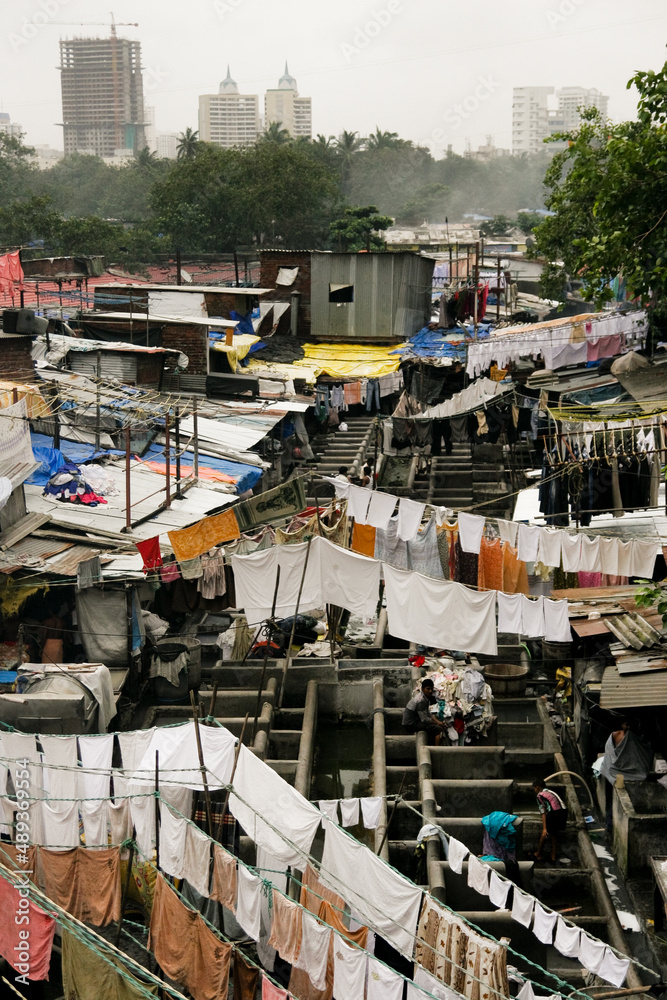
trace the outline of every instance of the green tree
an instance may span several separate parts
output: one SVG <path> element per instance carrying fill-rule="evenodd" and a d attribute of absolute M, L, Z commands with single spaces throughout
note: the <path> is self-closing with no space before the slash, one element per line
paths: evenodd
<path fill-rule="evenodd" d="M 396 217 L 398 223 L 405 223 L 409 225 L 420 225 L 423 221 L 431 219 L 436 222 L 444 221 L 446 199 L 449 193 L 449 189 L 446 185 L 436 183 L 425 185 L 419 188 L 412 197 L 408 199 L 398 211 Z"/>
<path fill-rule="evenodd" d="M 517 214 L 516 225 L 525 235 L 532 234 L 536 227 L 540 225 L 544 220 L 545 217 L 539 213 L 535 212 L 524 211 Z"/>
<path fill-rule="evenodd" d="M 393 219 L 389 217 L 380 215 L 376 206 L 371 206 L 346 208 L 343 217 L 332 222 L 330 226 L 331 237 L 336 243 L 337 249 L 354 252 L 365 250 L 384 250 L 384 242 L 378 234 L 382 231 L 388 229 L 393 223 Z"/>
<path fill-rule="evenodd" d="M 480 227 L 480 234 L 484 236 L 493 236 L 491 237 L 505 236 L 513 226 L 512 220 L 505 215 L 500 214 L 485 222 Z"/>
<path fill-rule="evenodd" d="M 382 149 L 399 147 L 408 144 L 413 145 L 407 141 L 400 138 L 397 132 L 383 131 L 377 125 L 375 132 L 370 134 L 366 142 L 367 149 Z"/>
<path fill-rule="evenodd" d="M 267 127 L 258 140 L 261 143 L 271 143 L 281 145 L 289 144 L 293 141 L 292 137 L 287 129 L 283 128 L 279 122 L 271 122 Z"/>
<path fill-rule="evenodd" d="M 547 205 L 555 214 L 536 228 L 536 251 L 550 262 L 541 282 L 545 291 L 562 295 L 568 275 L 583 279 L 583 295 L 599 305 L 614 298 L 608 280 L 622 273 L 630 296 L 655 303 L 667 295 L 667 62 L 659 72 L 639 72 L 628 82 L 639 90 L 638 120 L 615 125 L 603 119 L 597 109 L 582 109 L 582 123 L 577 130 L 553 138 L 567 140 L 567 147 L 555 155 L 545 180 L 549 191 Z"/>
<path fill-rule="evenodd" d="M 173 242 L 192 250 L 230 251 L 239 245 L 271 245 L 276 243 L 294 248 L 326 246 L 330 223 L 340 209 L 340 188 L 337 174 L 322 158 L 312 143 L 276 143 L 270 141 L 239 149 L 221 149 L 209 144 L 195 159 L 178 162 L 168 174 L 154 186 L 151 199 L 155 229 L 169 235 Z"/>
<path fill-rule="evenodd" d="M 195 158 L 200 151 L 203 144 L 200 140 L 198 131 L 187 126 L 185 132 L 181 133 L 177 147 L 177 158 L 180 160 L 191 160 Z"/>

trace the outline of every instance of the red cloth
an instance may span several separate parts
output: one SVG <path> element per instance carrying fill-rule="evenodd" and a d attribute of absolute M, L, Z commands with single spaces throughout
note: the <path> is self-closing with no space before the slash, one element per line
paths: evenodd
<path fill-rule="evenodd" d="M 15 283 L 18 284 L 19 290 L 23 290 L 23 271 L 20 259 L 20 251 L 17 251 L 0 256 L 0 291 L 13 297 L 15 293 Z"/>
<path fill-rule="evenodd" d="M 287 991 L 276 986 L 270 982 L 266 975 L 262 975 L 262 1000 L 287 1000 L 289 995 Z"/>
<path fill-rule="evenodd" d="M 136 547 L 141 555 L 144 563 L 144 569 L 148 571 L 163 565 L 161 554 L 159 540 L 159 535 L 155 537 L 141 542 L 135 542 Z"/>
<path fill-rule="evenodd" d="M 28 900 L 28 907 L 25 906 L 25 898 L 0 874 L 0 912 L 3 916 L 0 920 L 0 954 L 19 975 L 25 975 L 30 980 L 43 980 L 48 978 L 52 947 L 57 922 Z M 23 952 L 17 949 L 26 945 L 30 946 Z M 27 955 L 27 959 L 25 963 L 20 960 Z M 30 936 L 26 938 L 26 931 Z"/>

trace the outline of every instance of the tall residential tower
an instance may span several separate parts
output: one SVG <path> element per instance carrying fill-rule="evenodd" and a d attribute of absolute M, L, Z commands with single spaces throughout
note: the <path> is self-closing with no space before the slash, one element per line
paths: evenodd
<path fill-rule="evenodd" d="M 121 150 L 138 151 L 146 145 L 140 43 L 112 35 L 108 38 L 78 38 L 60 41 L 63 122 L 65 155 L 77 152 L 90 153 L 104 157 L 113 157 Z"/>
<path fill-rule="evenodd" d="M 249 145 L 256 142 L 260 128 L 258 95 L 240 95 L 236 82 L 231 77 L 228 65 L 226 78 L 221 82 L 218 94 L 200 95 L 199 100 L 199 139 L 226 148 Z"/>
<path fill-rule="evenodd" d="M 279 124 L 281 128 L 286 129 L 293 138 L 312 138 L 312 110 L 311 97 L 299 97 L 296 80 L 290 75 L 286 62 L 284 75 L 280 78 L 277 89 L 266 90 L 265 99 L 265 128 L 274 123 Z"/>

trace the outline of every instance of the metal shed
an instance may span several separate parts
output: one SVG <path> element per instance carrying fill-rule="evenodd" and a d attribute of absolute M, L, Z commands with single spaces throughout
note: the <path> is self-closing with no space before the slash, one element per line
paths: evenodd
<path fill-rule="evenodd" d="M 401 341 L 417 332 L 430 319 L 431 289 L 434 261 L 415 253 L 313 253 L 311 257 L 311 336 L 328 340 Z"/>

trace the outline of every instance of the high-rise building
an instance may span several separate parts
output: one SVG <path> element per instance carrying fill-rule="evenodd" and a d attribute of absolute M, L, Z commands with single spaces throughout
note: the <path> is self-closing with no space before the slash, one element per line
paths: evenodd
<path fill-rule="evenodd" d="M 549 107 L 548 98 L 554 94 L 554 87 L 521 87 L 513 89 L 512 120 L 512 154 L 517 155 L 523 153 L 534 153 L 544 149 L 543 140 L 550 134 L 548 121 L 549 117 Z"/>
<path fill-rule="evenodd" d="M 145 145 L 152 153 L 157 151 L 156 140 L 155 107 L 144 105 L 144 112 L 145 122 L 144 131 Z"/>
<path fill-rule="evenodd" d="M 543 150 L 554 153 L 564 147 L 563 141 L 544 145 L 544 140 L 555 133 L 570 131 L 577 128 L 581 120 L 579 109 L 583 107 L 596 107 L 606 117 L 609 98 L 595 88 L 567 87 L 556 90 L 552 87 L 523 87 L 513 89 L 512 122 L 512 154 L 533 153 Z"/>
<path fill-rule="evenodd" d="M 141 66 L 141 47 L 139 42 L 121 38 L 113 34 L 108 38 L 78 38 L 60 41 L 62 102 L 65 156 L 77 151 L 91 153 L 104 157 L 113 157 L 118 149 L 138 151 L 146 145 L 142 73 Z"/>
<path fill-rule="evenodd" d="M 179 138 L 178 133 L 157 133 L 156 138 L 156 149 L 158 158 L 173 159 L 177 159 Z"/>
<path fill-rule="evenodd" d="M 253 144 L 257 139 L 260 128 L 258 96 L 240 94 L 236 83 L 231 77 L 230 70 L 228 65 L 226 78 L 221 82 L 217 94 L 201 95 L 199 99 L 199 139 L 226 148 L 231 148 Z"/>
<path fill-rule="evenodd" d="M 265 99 L 265 128 L 274 123 L 279 124 L 281 128 L 286 129 L 293 138 L 312 138 L 312 109 L 311 98 L 299 97 L 296 80 L 290 75 L 286 62 L 284 75 L 280 78 L 277 89 L 266 90 Z"/>
<path fill-rule="evenodd" d="M 558 102 L 558 117 L 563 119 L 566 132 L 576 128 L 580 122 L 579 108 L 588 108 L 593 107 L 598 108 L 603 117 L 607 116 L 609 98 L 595 88 L 587 89 L 580 87 L 566 87 L 556 91 L 556 95 Z"/>
<path fill-rule="evenodd" d="M 5 112 L 0 112 L 0 131 L 5 132 L 9 137 L 16 138 L 20 138 L 22 134 L 22 128 L 20 124 L 12 122 L 9 114 Z"/>

